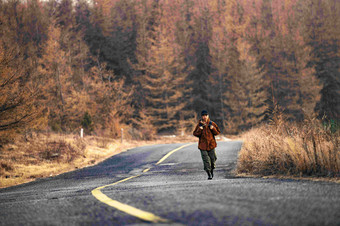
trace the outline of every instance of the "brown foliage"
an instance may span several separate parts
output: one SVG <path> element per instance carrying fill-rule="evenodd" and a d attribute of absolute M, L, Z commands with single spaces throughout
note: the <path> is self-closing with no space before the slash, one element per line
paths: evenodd
<path fill-rule="evenodd" d="M 23 130 L 34 123 L 39 124 L 38 121 L 41 116 L 41 109 L 35 100 L 38 93 L 38 87 L 34 82 L 25 80 L 27 69 L 23 65 L 28 62 L 22 59 L 19 48 L 13 47 L 9 47 L 0 40 L 0 131 L 2 139 L 0 139 L 0 143 L 6 139 L 10 139 L 11 135 L 17 131 Z"/>
<path fill-rule="evenodd" d="M 122 126 L 143 120 L 145 114 L 151 124 L 150 133 L 162 131 L 188 130 L 194 114 L 205 108 L 211 113 L 218 124 L 230 133 L 237 133 L 271 118 L 273 107 L 277 104 L 284 107 L 291 120 L 304 120 L 304 112 L 312 113 L 317 102 L 320 113 L 337 120 L 339 113 L 338 71 L 337 66 L 339 38 L 339 1 L 301 0 L 284 1 L 276 0 L 232 0 L 228 1 L 214 0 L 209 1 L 195 0 L 158 1 L 148 0 L 125 1 L 119 0 L 96 0 L 92 5 L 83 0 L 73 5 L 71 1 L 43 1 L 35 0 L 26 2 L 18 1 L 0 1 L 1 50 L 2 58 L 0 85 L 5 84 L 6 88 L 1 89 L 0 109 L 7 110 L 0 113 L 0 128 L 22 130 L 38 118 L 45 122 L 39 104 L 44 103 L 49 127 L 56 131 L 71 132 L 79 130 L 84 113 L 88 112 L 93 120 L 93 130 L 99 134 L 102 130 L 111 137 L 117 137 Z M 320 88 L 319 79 L 324 84 Z"/>

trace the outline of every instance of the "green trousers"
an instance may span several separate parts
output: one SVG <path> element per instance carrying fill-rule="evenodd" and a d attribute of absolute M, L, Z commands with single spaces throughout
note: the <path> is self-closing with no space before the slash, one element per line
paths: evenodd
<path fill-rule="evenodd" d="M 203 162 L 204 166 L 204 170 L 207 171 L 212 171 L 210 170 L 215 169 L 215 163 L 217 159 L 216 153 L 214 148 L 213 150 L 208 151 L 200 150 L 201 151 L 201 155 Z"/>

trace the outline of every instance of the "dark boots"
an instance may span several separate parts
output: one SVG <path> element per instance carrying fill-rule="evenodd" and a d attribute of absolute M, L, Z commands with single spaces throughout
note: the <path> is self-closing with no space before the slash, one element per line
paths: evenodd
<path fill-rule="evenodd" d="M 207 170 L 206 173 L 207 171 L 208 176 L 208 180 L 211 180 L 213 176 L 212 176 L 211 172 Z"/>
<path fill-rule="evenodd" d="M 213 178 L 214 174 L 213 173 L 213 168 L 210 172 L 209 170 L 206 171 L 208 175 L 208 180 L 211 180 Z"/>

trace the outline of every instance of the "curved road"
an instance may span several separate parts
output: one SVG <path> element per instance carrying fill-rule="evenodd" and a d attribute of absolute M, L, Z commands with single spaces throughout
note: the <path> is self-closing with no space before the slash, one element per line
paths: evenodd
<path fill-rule="evenodd" d="M 219 142 L 217 150 L 217 168 L 213 180 L 208 180 L 196 144 L 187 145 L 181 144 L 156 145 L 136 148 L 117 155 L 95 166 L 60 175 L 56 177 L 38 180 L 30 183 L 0 190 L 0 225 L 124 225 L 129 224 L 136 225 L 149 224 L 153 223 L 117 209 L 109 205 L 125 206 L 134 213 L 145 211 L 155 219 L 155 224 L 170 225 L 323 225 L 340 225 L 340 185 L 335 183 L 294 180 L 247 178 L 234 177 L 232 171 L 236 167 L 237 154 L 241 146 L 241 142 Z"/>

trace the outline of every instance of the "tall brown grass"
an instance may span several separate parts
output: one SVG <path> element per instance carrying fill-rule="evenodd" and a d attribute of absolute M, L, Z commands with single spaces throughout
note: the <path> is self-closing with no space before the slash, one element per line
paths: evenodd
<path fill-rule="evenodd" d="M 237 172 L 256 175 L 277 175 L 325 177 L 339 178 L 340 174 L 340 131 L 334 132 L 324 126 L 321 121 L 314 117 L 306 120 L 300 124 L 287 122 L 284 118 L 282 114 L 278 114 L 272 121 L 272 123 L 255 128 L 246 133 L 243 138 L 244 142 L 243 146 L 239 154 Z"/>

